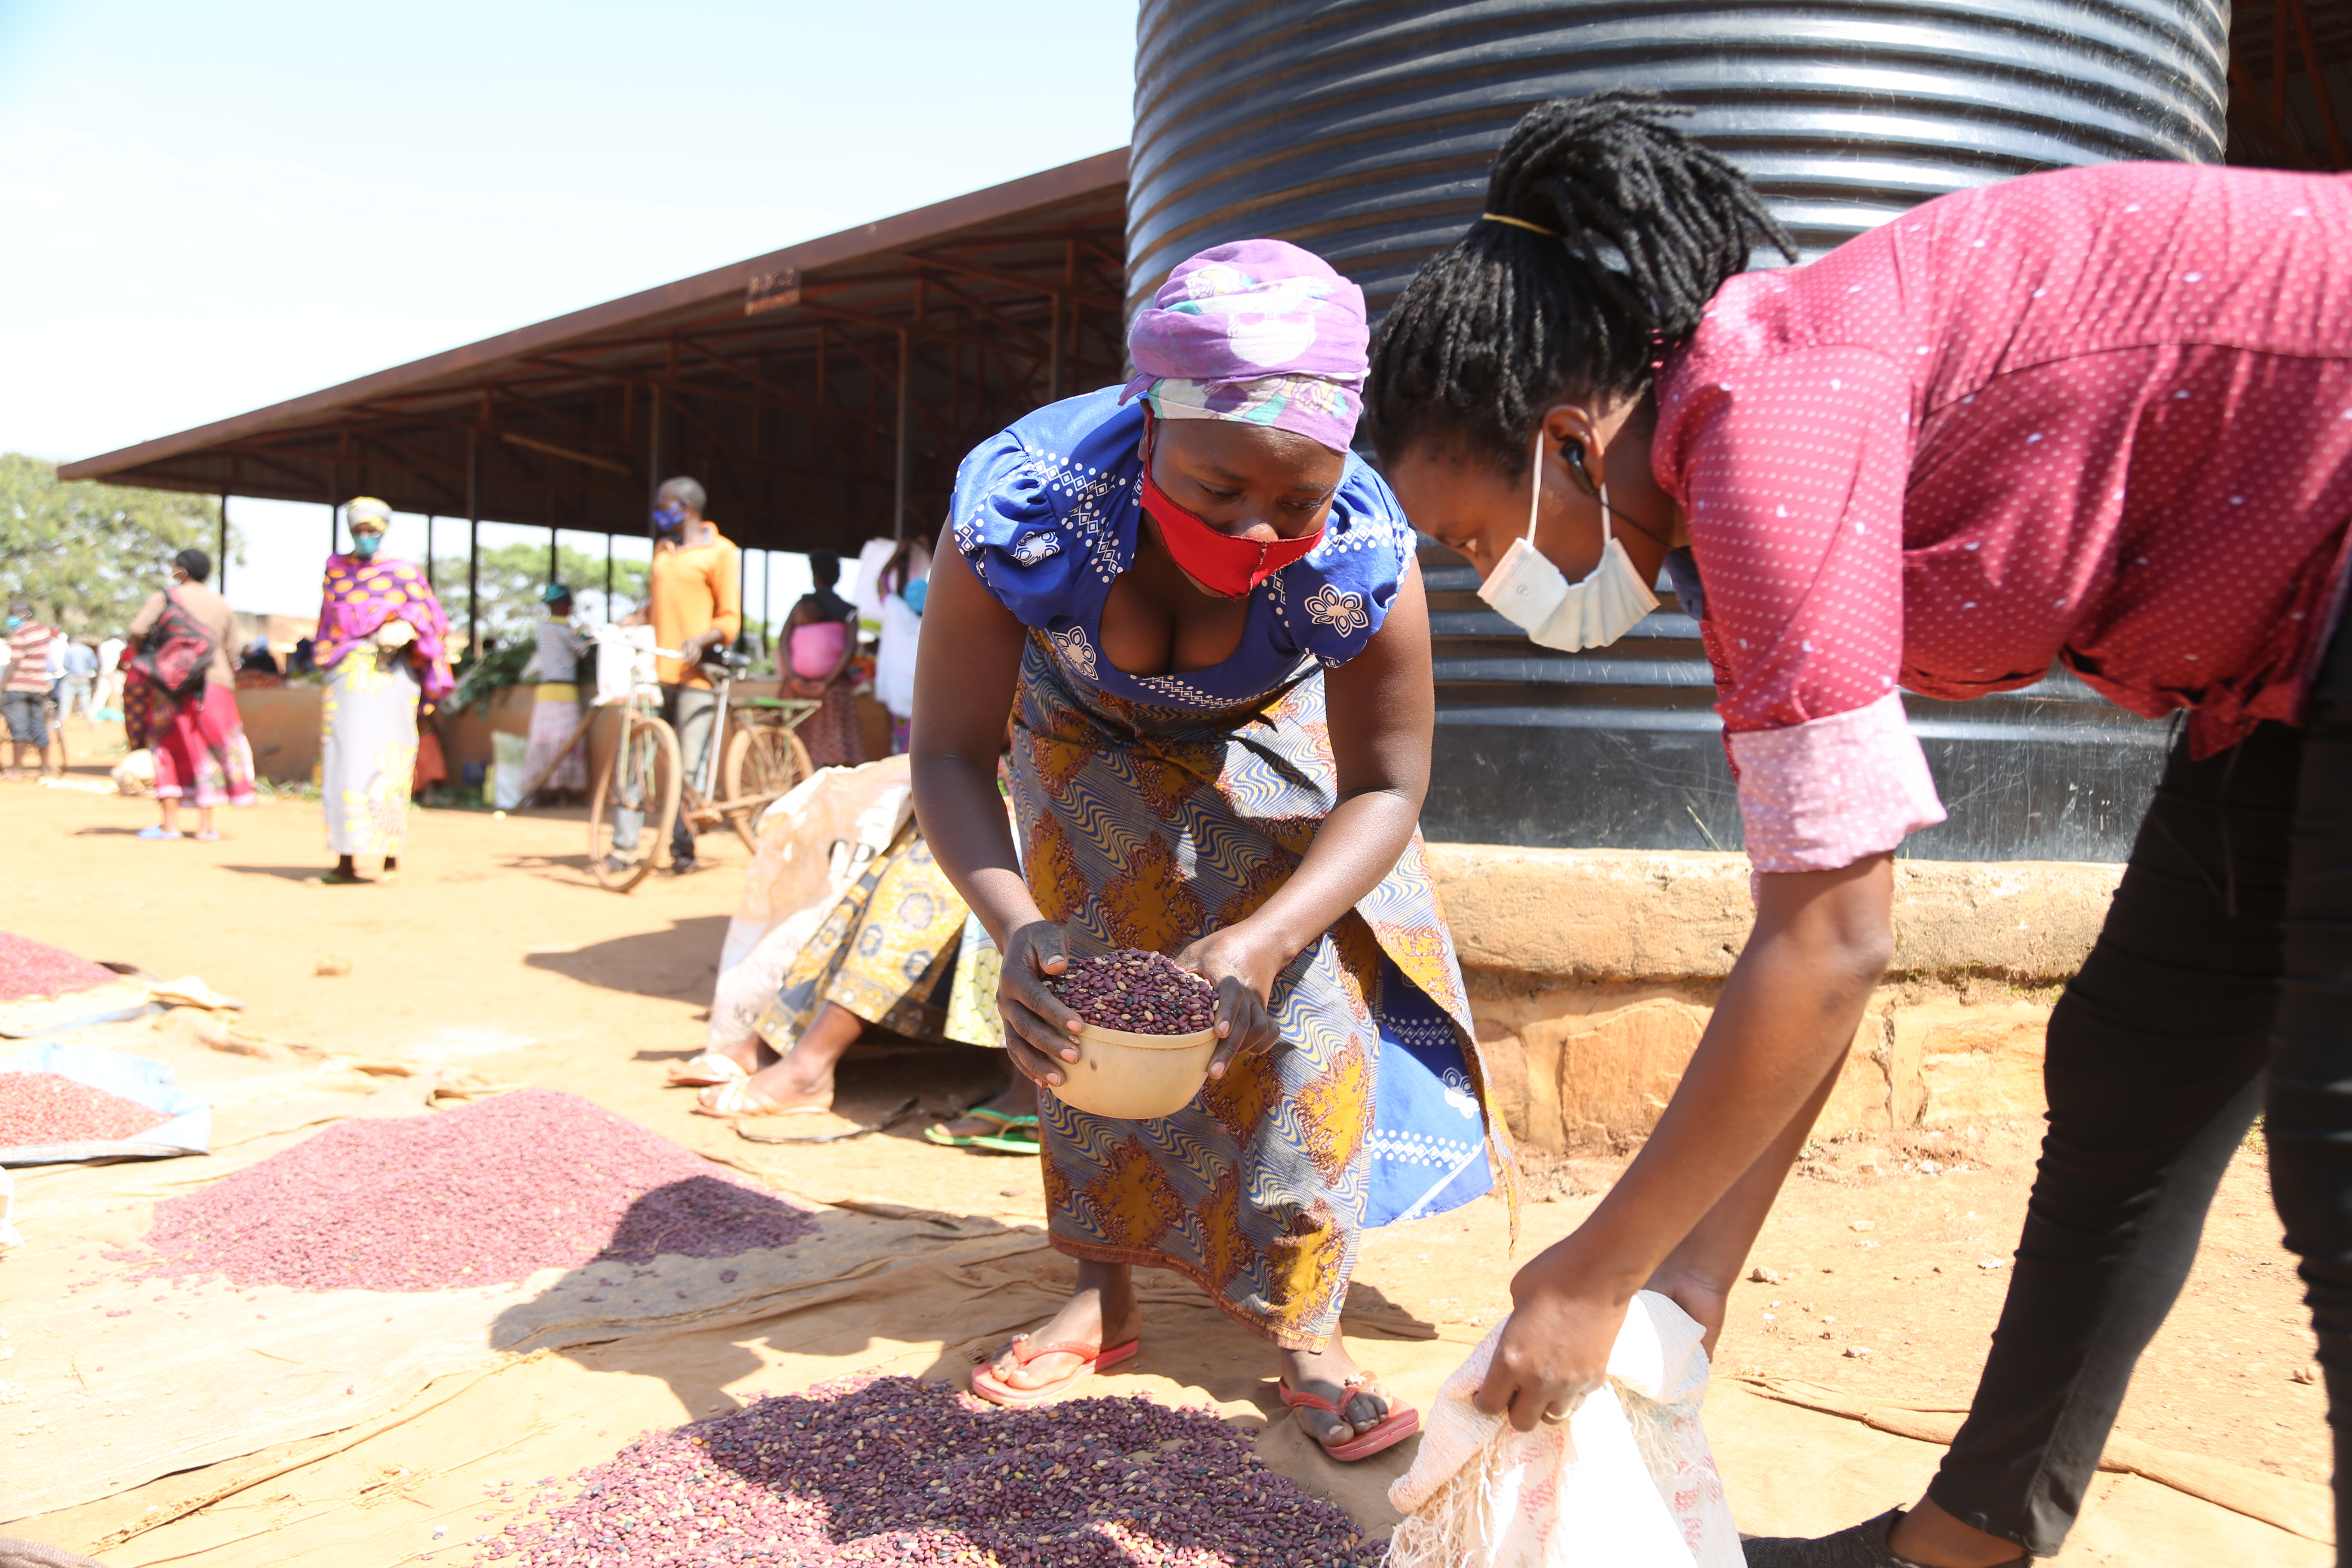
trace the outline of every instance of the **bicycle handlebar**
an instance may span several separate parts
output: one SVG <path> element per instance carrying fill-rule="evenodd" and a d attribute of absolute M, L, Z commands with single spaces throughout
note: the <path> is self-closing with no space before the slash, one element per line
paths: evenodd
<path fill-rule="evenodd" d="M 699 668 L 721 670 L 730 676 L 740 675 L 750 668 L 751 661 L 749 656 L 730 650 L 712 650 L 695 661 Z M 687 657 L 681 650 L 667 649 L 656 647 L 651 650 L 656 657 L 686 662 Z"/>

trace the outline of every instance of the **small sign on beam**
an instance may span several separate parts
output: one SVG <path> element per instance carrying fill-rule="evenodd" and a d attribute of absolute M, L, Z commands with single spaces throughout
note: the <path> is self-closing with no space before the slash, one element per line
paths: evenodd
<path fill-rule="evenodd" d="M 750 316 L 774 310 L 796 306 L 801 300 L 801 280 L 798 268 L 785 268 L 774 271 L 752 275 L 747 282 L 744 314 Z"/>

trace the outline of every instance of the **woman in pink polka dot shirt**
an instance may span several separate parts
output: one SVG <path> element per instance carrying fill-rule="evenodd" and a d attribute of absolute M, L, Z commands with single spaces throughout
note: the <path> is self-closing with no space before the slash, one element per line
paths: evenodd
<path fill-rule="evenodd" d="M 2210 1195 L 2264 1095 L 2275 1197 L 2308 1285 L 2332 1409 L 2352 1411 L 2352 817 L 2326 808 L 2352 795 L 2352 638 L 2336 638 L 2352 497 L 2352 179 L 2167 164 L 2119 164 L 2035 175 L 1937 199 L 1801 268 L 1747 272 L 1751 247 L 1789 241 L 1738 171 L 1670 126 L 1654 98 L 1611 92 L 1532 110 L 1496 156 L 1484 219 L 1417 276 L 1380 330 L 1367 404 L 1390 479 L 1413 521 L 1479 567 L 1486 600 L 1549 647 L 1597 647 L 1640 618 L 1662 568 L 1698 621 L 1713 664 L 1757 887 L 1758 921 L 1687 1073 L 1641 1155 L 1582 1228 L 1526 1266 L 1481 1403 L 1528 1427 L 1597 1382 L 1632 1293 L 1661 1289 L 1717 1331 L 1727 1292 L 1892 957 L 1892 855 L 1907 834 L 1945 816 L 1897 688 L 1953 700 L 2034 683 L 2059 659 L 2124 708 L 2187 719 L 2098 943 L 2052 1018 L 2046 1059 L 2052 1125 L 2000 1327 L 1969 1417 L 1922 1503 L 1818 1542 L 1750 1542 L 1750 1565 L 1992 1567 L 2055 1552 L 2077 1512 L 2135 1363 L 2186 1278 Z"/>

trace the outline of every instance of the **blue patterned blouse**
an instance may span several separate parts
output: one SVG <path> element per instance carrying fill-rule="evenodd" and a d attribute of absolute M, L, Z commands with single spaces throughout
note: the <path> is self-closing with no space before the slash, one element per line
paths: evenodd
<path fill-rule="evenodd" d="M 1334 668 L 1360 653 L 1381 626 L 1413 554 L 1414 533 L 1385 480 L 1349 453 L 1322 540 L 1307 556 L 1273 574 L 1251 595 L 1244 634 L 1234 656 L 1217 666 L 1168 676 L 1129 676 L 1099 655 L 1101 616 L 1112 584 L 1134 561 L 1142 516 L 1139 495 L 1142 403 L 1118 405 L 1119 388 L 1112 387 L 1040 408 L 969 453 L 959 470 L 951 510 L 954 542 L 990 592 L 1024 625 L 1045 632 L 1066 668 L 1098 689 L 1139 702 L 1202 710 L 1222 709 L 1258 698 L 1289 679 L 1307 657 Z"/>

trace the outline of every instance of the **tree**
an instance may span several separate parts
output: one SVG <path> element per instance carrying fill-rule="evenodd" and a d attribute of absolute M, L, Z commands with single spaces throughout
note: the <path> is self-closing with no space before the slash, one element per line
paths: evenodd
<path fill-rule="evenodd" d="M 529 542 L 483 548 L 478 579 L 481 634 L 505 647 L 530 640 L 544 612 L 541 592 L 548 581 L 548 553 L 545 547 Z M 436 558 L 434 574 L 439 597 L 459 645 L 465 640 L 467 559 L 463 555 L 444 555 Z M 583 598 L 601 598 L 605 580 L 605 558 L 565 545 L 560 552 L 561 580 Z M 645 598 L 647 568 L 644 563 L 622 560 L 614 563 L 614 597 L 634 604 Z"/>
<path fill-rule="evenodd" d="M 217 498 L 105 485 L 90 481 L 59 482 L 55 466 L 23 454 L 0 453 L 0 584 L 9 598 L 30 598 L 40 613 L 71 634 L 108 632 L 125 625 L 149 594 L 169 584 L 165 567 L 172 555 L 193 545 L 213 555 L 219 548 L 220 512 Z M 231 553 L 239 548 L 232 529 Z"/>

